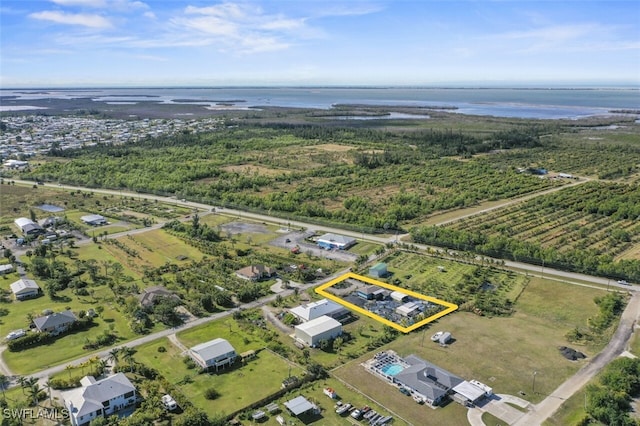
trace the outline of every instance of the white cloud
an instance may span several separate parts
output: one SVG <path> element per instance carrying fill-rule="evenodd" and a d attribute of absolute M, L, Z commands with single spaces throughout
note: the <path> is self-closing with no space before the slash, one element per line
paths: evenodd
<path fill-rule="evenodd" d="M 97 8 L 101 8 L 106 6 L 106 0 L 49 0 L 54 3 L 63 6 L 80 6 Z"/>
<path fill-rule="evenodd" d="M 111 27 L 111 22 L 102 16 L 94 14 L 84 14 L 80 13 L 76 14 L 57 11 L 43 11 L 30 14 L 29 17 L 35 19 L 54 22 L 56 23 L 68 25 L 75 25 L 93 28 L 107 28 Z"/>

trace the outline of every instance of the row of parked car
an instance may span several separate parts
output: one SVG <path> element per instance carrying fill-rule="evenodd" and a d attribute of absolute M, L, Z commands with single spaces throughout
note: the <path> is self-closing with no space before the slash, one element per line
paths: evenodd
<path fill-rule="evenodd" d="M 369 425 L 374 426 L 380 426 L 385 424 L 389 422 L 393 419 L 392 416 L 385 416 L 376 412 L 376 411 L 371 409 L 368 405 L 361 408 L 355 408 L 349 403 L 341 403 L 339 402 L 335 412 L 340 415 L 350 412 L 351 417 L 357 420 L 362 420 L 368 422 Z"/>

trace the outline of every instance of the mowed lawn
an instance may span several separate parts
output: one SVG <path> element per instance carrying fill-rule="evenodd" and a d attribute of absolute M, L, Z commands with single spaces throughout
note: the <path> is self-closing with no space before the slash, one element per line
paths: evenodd
<path fill-rule="evenodd" d="M 263 350 L 245 364 L 237 363 L 234 368 L 213 374 L 198 374 L 196 369 L 188 369 L 183 361 L 184 356 L 181 351 L 167 339 L 162 339 L 139 347 L 134 357 L 138 361 L 157 369 L 166 379 L 175 384 L 182 381 L 180 388 L 185 395 L 198 407 L 204 410 L 210 415 L 218 413 L 231 413 L 267 396 L 279 390 L 282 382 L 290 374 L 300 377 L 304 370 L 268 350 Z M 221 394 L 215 401 L 208 401 L 204 396 L 205 391 L 210 388 L 214 388 Z M 164 346 L 167 352 L 158 352 L 159 346 Z M 236 352 L 243 352 L 235 344 Z M 188 381 L 184 384 L 184 377 L 189 377 Z"/>
<path fill-rule="evenodd" d="M 399 338 L 382 349 L 393 349 L 402 356 L 415 354 L 467 380 L 476 379 L 491 386 L 496 393 L 504 393 L 517 395 L 519 391 L 525 392 L 527 399 L 534 403 L 541 400 L 588 361 L 572 362 L 561 356 L 557 346 L 571 346 L 592 357 L 600 347 L 585 347 L 568 343 L 564 335 L 577 325 L 584 326 L 588 317 L 596 314 L 597 308 L 592 299 L 605 293 L 601 290 L 570 285 L 546 280 L 532 279 L 516 304 L 516 312 L 510 317 L 500 317 L 488 318 L 465 312 L 457 312 L 444 317 L 424 329 Z M 466 411 L 456 403 L 424 416 L 411 417 L 409 414 L 420 411 L 409 410 L 404 401 L 405 397 L 394 388 L 366 372 L 360 363 L 371 357 L 371 352 L 335 370 L 335 374 L 376 399 L 388 401 L 392 410 L 407 412 L 407 419 L 415 424 L 465 424 L 445 419 L 458 419 L 458 411 Z M 430 335 L 440 330 L 452 332 L 455 342 L 443 348 L 429 340 Z M 534 370 L 536 374 L 535 395 L 532 392 Z"/>
<path fill-rule="evenodd" d="M 92 339 L 112 326 L 119 338 L 118 343 L 135 338 L 126 318 L 112 303 L 104 301 L 112 298 L 113 293 L 105 286 L 91 288 L 94 292 L 94 296 L 74 296 L 69 289 L 57 293 L 62 298 L 68 297 L 68 300 L 53 301 L 46 295 L 36 298 L 2 305 L 10 311 L 8 315 L 1 318 L 3 331 L 8 332 L 19 328 L 28 329 L 28 323 L 27 314 L 31 314 L 35 317 L 41 316 L 44 310 L 50 309 L 55 312 L 60 312 L 69 308 L 77 315 L 80 310 L 86 311 L 91 308 L 95 309 L 99 306 L 104 306 L 104 312 L 98 317 L 94 319 L 96 325 L 88 330 L 80 331 L 60 337 L 50 344 L 39 346 L 18 352 L 4 351 L 2 356 L 12 371 L 17 374 L 28 374 L 41 369 L 60 364 L 92 353 L 82 348 L 87 338 Z M 12 281 L 0 280 L 3 289 L 8 288 Z"/>
<path fill-rule="evenodd" d="M 198 249 L 185 243 L 179 238 L 170 234 L 160 229 L 145 232 L 119 238 L 118 240 L 132 249 L 138 252 L 140 256 L 148 263 L 156 267 L 161 266 L 168 262 L 180 265 L 187 262 L 194 261 L 201 261 L 203 254 Z M 126 253 L 122 254 L 127 257 Z"/>

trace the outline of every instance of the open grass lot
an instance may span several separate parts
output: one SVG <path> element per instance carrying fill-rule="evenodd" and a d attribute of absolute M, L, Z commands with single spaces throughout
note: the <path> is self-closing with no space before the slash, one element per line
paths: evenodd
<path fill-rule="evenodd" d="M 304 370 L 267 350 L 261 350 L 254 359 L 247 361 L 246 365 L 237 364 L 234 368 L 227 370 L 221 370 L 216 374 L 197 374 L 196 370 L 187 368 L 183 361 L 183 355 L 180 350 L 167 339 L 160 340 L 138 347 L 135 356 L 136 360 L 156 369 L 168 380 L 173 383 L 183 382 L 179 387 L 187 397 L 198 407 L 204 410 L 211 415 L 218 413 L 230 413 L 240 409 L 280 389 L 281 383 L 289 374 L 299 376 Z M 220 393 L 220 397 L 211 402 L 204 397 L 205 390 L 212 387 Z M 244 352 L 242 348 L 229 338 L 238 353 Z M 160 346 L 166 347 L 167 352 L 157 352 Z M 190 376 L 189 381 L 184 382 L 185 376 Z M 211 337 L 198 343 L 215 338 Z M 254 344 L 253 348 L 258 349 Z"/>
<path fill-rule="evenodd" d="M 493 387 L 495 392 L 517 395 L 519 391 L 524 391 L 527 399 L 534 403 L 539 401 L 587 362 L 572 362 L 563 358 L 556 347 L 563 345 L 575 348 L 592 357 L 602 346 L 573 346 L 566 341 L 564 334 L 576 325 L 585 325 L 587 318 L 598 312 L 592 298 L 605 293 L 599 290 L 585 288 L 533 278 L 516 304 L 516 312 L 510 317 L 480 317 L 471 313 L 459 312 L 444 317 L 424 330 L 403 336 L 381 349 L 390 348 L 402 355 L 415 354 L 466 379 L 477 379 Z M 406 398 L 392 387 L 365 371 L 359 364 L 371 356 L 371 352 L 333 371 L 336 375 L 379 400 L 388 400 L 392 411 L 402 410 L 393 405 L 399 396 Z M 432 413 L 433 422 L 426 423 L 418 417 L 409 420 L 416 424 L 463 424 L 445 420 L 447 411 L 463 410 L 457 403 Z M 430 341 L 429 336 L 439 330 L 452 332 L 455 342 L 444 348 Z M 537 370 L 535 389 L 536 393 L 532 394 L 532 373 Z"/>
<path fill-rule="evenodd" d="M 374 243 L 361 240 L 358 240 L 357 244 L 356 244 L 347 251 L 360 255 L 370 255 L 374 253 L 378 249 L 382 246 L 381 245 Z"/>
<path fill-rule="evenodd" d="M 117 247 L 112 246 L 107 249 L 113 251 L 122 261 L 126 260 L 136 265 L 135 269 L 141 272 L 141 266 L 158 267 L 168 262 L 180 265 L 186 262 L 195 261 L 200 261 L 203 256 L 199 250 L 185 243 L 179 238 L 169 234 L 162 230 L 149 230 L 151 231 L 120 237 L 117 239 L 124 245 L 138 253 L 138 257 L 132 257 Z"/>
<path fill-rule="evenodd" d="M 636 330 L 631 341 L 630 350 L 633 354 L 640 357 L 640 330 Z"/>

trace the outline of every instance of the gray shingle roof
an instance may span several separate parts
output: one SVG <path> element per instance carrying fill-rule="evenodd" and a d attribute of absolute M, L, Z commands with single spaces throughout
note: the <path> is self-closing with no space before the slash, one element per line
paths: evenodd
<path fill-rule="evenodd" d="M 92 413 L 105 407 L 101 403 L 123 395 L 128 392 L 135 391 L 135 387 L 123 373 L 118 373 L 114 375 L 92 383 L 88 385 L 62 393 L 64 399 L 68 407 L 71 402 L 75 410 L 74 414 L 77 417 Z M 90 381 L 94 378 L 90 377 Z"/>
<path fill-rule="evenodd" d="M 55 328 L 63 325 L 70 324 L 76 321 L 77 319 L 74 314 L 70 310 L 66 310 L 61 312 L 41 317 L 35 318 L 33 321 L 36 327 L 40 330 L 51 328 Z"/>
<path fill-rule="evenodd" d="M 411 366 L 403 370 L 394 377 L 396 381 L 411 388 L 433 400 L 435 400 L 443 396 L 450 390 L 457 385 L 464 381 L 463 379 L 437 366 L 414 355 L 410 355 L 403 359 Z"/>

